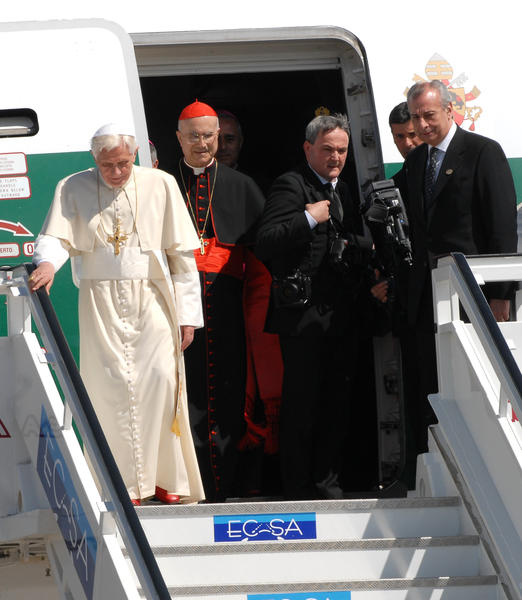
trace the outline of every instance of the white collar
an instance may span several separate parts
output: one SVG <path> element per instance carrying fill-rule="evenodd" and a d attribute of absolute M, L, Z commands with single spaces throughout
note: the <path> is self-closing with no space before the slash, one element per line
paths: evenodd
<path fill-rule="evenodd" d="M 330 182 L 335 190 L 335 188 L 338 182 L 338 178 L 334 178 L 336 179 L 330 181 L 326 179 L 320 175 L 308 164 L 309 167 L 312 171 L 317 177 L 323 185 L 325 185 Z"/>
<path fill-rule="evenodd" d="M 194 174 L 195 175 L 199 175 L 203 173 L 204 173 L 205 169 L 211 166 L 213 163 L 215 159 L 213 157 L 209 164 L 203 167 L 194 167 L 187 162 L 184 157 L 184 162 L 189 168 L 193 170 Z"/>

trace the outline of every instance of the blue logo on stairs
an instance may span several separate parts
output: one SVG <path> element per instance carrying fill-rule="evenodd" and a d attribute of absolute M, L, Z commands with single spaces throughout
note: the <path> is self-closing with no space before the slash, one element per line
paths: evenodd
<path fill-rule="evenodd" d="M 214 542 L 233 542 L 247 540 L 260 541 L 316 539 L 316 513 L 290 513 L 288 514 L 266 514 L 230 515 L 214 516 Z"/>
<path fill-rule="evenodd" d="M 83 508 L 72 478 L 55 436 L 54 432 L 44 407 L 42 406 L 37 462 L 37 470 L 50 505 L 57 518 L 57 523 L 60 529 L 87 598 L 93 598 L 93 589 L 97 550 L 97 541 Z"/>

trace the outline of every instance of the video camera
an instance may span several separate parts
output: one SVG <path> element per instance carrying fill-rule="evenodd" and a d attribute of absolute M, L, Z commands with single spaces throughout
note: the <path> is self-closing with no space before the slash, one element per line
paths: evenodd
<path fill-rule="evenodd" d="M 377 256 L 387 276 L 396 276 L 400 264 L 411 266 L 412 262 L 411 244 L 407 234 L 408 223 L 400 191 L 396 188 L 393 180 L 383 180 L 375 182 L 370 182 L 365 191 L 366 201 L 363 211 L 363 215 L 372 235 Z"/>

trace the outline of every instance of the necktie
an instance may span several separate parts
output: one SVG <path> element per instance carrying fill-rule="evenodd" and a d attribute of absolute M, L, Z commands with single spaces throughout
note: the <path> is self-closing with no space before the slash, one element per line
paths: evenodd
<path fill-rule="evenodd" d="M 330 201 L 330 211 L 333 217 L 342 225 L 343 219 L 343 210 L 341 201 L 332 183 L 325 183 L 325 190 L 327 194 Z"/>
<path fill-rule="evenodd" d="M 424 202 L 426 213 L 431 208 L 433 192 L 436 180 L 436 170 L 438 158 L 440 150 L 433 146 L 430 150 L 429 164 L 426 170 L 424 185 Z"/>

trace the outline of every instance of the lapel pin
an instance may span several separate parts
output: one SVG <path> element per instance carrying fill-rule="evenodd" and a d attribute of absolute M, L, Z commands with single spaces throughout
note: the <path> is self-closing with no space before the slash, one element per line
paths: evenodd
<path fill-rule="evenodd" d="M 445 172 L 445 174 L 449 176 L 449 175 L 453 174 L 453 169 L 447 169 Z"/>

